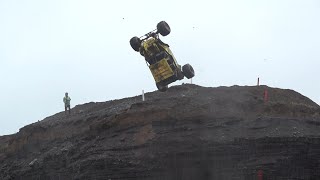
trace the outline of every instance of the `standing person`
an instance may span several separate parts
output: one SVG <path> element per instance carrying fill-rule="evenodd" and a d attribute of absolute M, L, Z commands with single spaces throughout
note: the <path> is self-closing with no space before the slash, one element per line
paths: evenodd
<path fill-rule="evenodd" d="M 70 104 L 71 98 L 69 97 L 67 91 L 65 94 L 65 98 L 64 96 L 63 100 L 65 107 L 65 113 L 67 113 L 67 109 L 69 114 L 71 113 L 70 107 Z"/>

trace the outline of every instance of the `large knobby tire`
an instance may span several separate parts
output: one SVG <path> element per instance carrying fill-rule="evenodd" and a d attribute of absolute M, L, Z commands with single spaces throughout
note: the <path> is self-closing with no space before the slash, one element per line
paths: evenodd
<path fill-rule="evenodd" d="M 141 40 L 137 37 L 136 36 L 130 39 L 130 44 L 133 49 L 138 52 L 139 52 L 139 50 L 141 46 Z"/>
<path fill-rule="evenodd" d="M 157 31 L 163 36 L 167 36 L 171 31 L 170 26 L 164 21 L 162 21 L 158 23 L 157 26 Z"/>
<path fill-rule="evenodd" d="M 159 83 L 156 83 L 156 85 L 158 89 L 160 92 L 164 92 L 167 91 L 168 87 L 168 85 L 165 86 Z"/>
<path fill-rule="evenodd" d="M 185 64 L 182 68 L 183 73 L 185 77 L 189 78 L 187 79 L 193 78 L 195 74 L 194 71 L 193 67 L 189 64 Z"/>

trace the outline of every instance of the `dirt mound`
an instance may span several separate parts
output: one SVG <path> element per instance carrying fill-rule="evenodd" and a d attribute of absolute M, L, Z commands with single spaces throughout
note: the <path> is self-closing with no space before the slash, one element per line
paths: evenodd
<path fill-rule="evenodd" d="M 141 101 L 141 96 L 112 101 L 79 105 L 72 109 L 72 115 L 59 113 L 36 123 L 26 126 L 14 135 L 0 137 L 0 179 L 88 179 L 211 179 L 256 179 L 258 170 L 262 170 L 265 177 L 271 178 L 280 177 L 286 179 L 310 179 L 318 177 L 320 143 L 320 107 L 309 99 L 294 91 L 262 86 L 247 87 L 237 86 L 212 88 L 187 84 L 171 87 L 166 93 L 152 92 L 145 95 L 147 101 Z M 267 89 L 269 98 L 268 102 L 264 101 L 264 93 Z"/>

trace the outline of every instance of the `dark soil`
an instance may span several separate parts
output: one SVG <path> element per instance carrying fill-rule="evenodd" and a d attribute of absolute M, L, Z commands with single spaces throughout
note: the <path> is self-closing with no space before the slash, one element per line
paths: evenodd
<path fill-rule="evenodd" d="M 146 94 L 146 101 L 142 102 L 140 96 L 112 101 L 79 105 L 72 109 L 72 115 L 67 115 L 62 112 L 35 123 L 22 128 L 17 134 L 0 137 L 0 180 L 40 180 L 44 179 L 65 180 L 79 179 L 102 180 L 124 179 L 151 180 L 256 180 L 260 170 L 264 179 L 320 179 L 320 107 L 314 102 L 295 91 L 273 88 L 265 86 L 244 87 L 236 86 L 229 87 L 207 88 L 189 84 L 171 87 L 166 93 L 154 92 Z M 263 94 L 267 89 L 269 97 L 268 102 L 264 102 Z"/>

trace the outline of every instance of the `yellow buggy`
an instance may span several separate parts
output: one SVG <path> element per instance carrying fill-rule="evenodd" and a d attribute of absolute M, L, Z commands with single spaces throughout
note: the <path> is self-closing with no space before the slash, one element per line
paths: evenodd
<path fill-rule="evenodd" d="M 180 80 L 185 77 L 189 79 L 195 76 L 193 68 L 190 64 L 185 64 L 182 68 L 177 62 L 173 54 L 170 49 L 168 44 L 166 44 L 159 39 L 159 33 L 163 36 L 168 35 L 171 31 L 170 26 L 164 21 L 162 21 L 157 24 L 157 29 L 150 32 L 141 37 L 134 37 L 130 39 L 130 44 L 133 49 L 138 52 L 144 57 L 151 72 L 155 80 L 157 88 L 162 92 L 167 90 L 169 84 L 178 80 Z"/>

